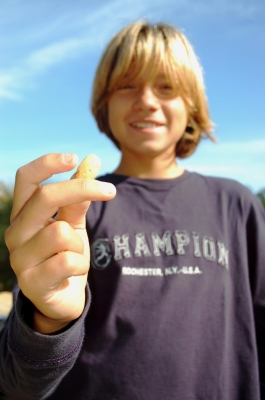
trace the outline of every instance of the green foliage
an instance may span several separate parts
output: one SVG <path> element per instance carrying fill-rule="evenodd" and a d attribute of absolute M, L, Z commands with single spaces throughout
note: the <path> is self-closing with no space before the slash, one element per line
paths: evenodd
<path fill-rule="evenodd" d="M 261 204 L 262 202 L 264 209 L 265 207 L 265 187 L 264 189 L 260 191 L 257 195 L 261 201 Z"/>
<path fill-rule="evenodd" d="M 10 217 L 12 206 L 13 198 L 12 194 L 12 190 L 6 185 L 0 182 L 0 291 L 7 290 L 12 290 L 15 280 L 15 275 L 10 265 L 9 258 L 9 253 L 4 240 L 4 234 L 10 223 Z"/>

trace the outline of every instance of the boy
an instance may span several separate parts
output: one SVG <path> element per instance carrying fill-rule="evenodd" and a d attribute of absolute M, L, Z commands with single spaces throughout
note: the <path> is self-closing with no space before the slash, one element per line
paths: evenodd
<path fill-rule="evenodd" d="M 52 154 L 44 156 L 21 168 L 17 174 L 11 223 L 6 235 L 12 266 L 16 272 L 21 290 L 16 305 L 1 336 L 1 369 L 0 386 L 5 393 L 15 399 L 53 399 L 134 400 L 138 399 L 167 400 L 198 399 L 211 400 L 260 400 L 259 382 L 264 382 L 262 368 L 259 376 L 258 363 L 263 364 L 265 281 L 265 217 L 260 202 L 245 188 L 232 180 L 205 177 L 180 169 L 175 157 L 186 157 L 196 149 L 203 133 L 211 138 L 212 123 L 209 116 L 200 66 L 189 43 L 183 35 L 171 26 L 138 22 L 127 27 L 115 36 L 104 53 L 96 74 L 92 102 L 92 110 L 101 131 L 107 134 L 121 151 L 121 160 L 113 174 L 108 174 L 95 181 L 79 179 L 39 187 L 40 183 L 53 174 L 73 169 L 77 163 L 76 156 Z M 88 232 L 91 252 L 90 262 L 87 236 Z"/>

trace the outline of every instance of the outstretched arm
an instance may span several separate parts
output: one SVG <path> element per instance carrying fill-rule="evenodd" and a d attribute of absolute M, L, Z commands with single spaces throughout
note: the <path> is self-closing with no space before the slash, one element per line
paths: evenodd
<path fill-rule="evenodd" d="M 35 352 L 28 349 L 43 348 L 41 343 L 46 345 L 68 335 L 70 339 L 73 329 L 79 329 L 79 337 L 83 328 L 79 326 L 86 299 L 85 289 L 87 282 L 87 275 L 89 267 L 89 247 L 86 230 L 85 215 L 91 201 L 111 200 L 115 195 L 115 189 L 113 185 L 88 179 L 76 179 L 41 186 L 41 183 L 55 174 L 72 170 L 78 164 L 76 155 L 48 154 L 20 168 L 17 174 L 15 187 L 13 208 L 11 216 L 11 224 L 6 233 L 6 242 L 10 252 L 11 265 L 15 272 L 22 292 L 17 305 L 17 309 L 13 311 L 6 327 L 1 334 L 0 351 L 0 387 L 5 391 L 16 390 L 18 394 L 21 385 L 25 385 L 31 378 L 27 371 L 29 367 L 33 362 Z M 39 366 L 41 379 L 36 384 L 40 386 L 46 381 L 44 377 L 43 362 L 48 360 L 40 359 Z M 23 316 L 30 308 L 32 313 L 32 326 L 27 326 L 23 320 Z M 64 346 L 65 355 L 71 346 L 76 347 L 77 353 L 81 349 L 70 340 L 68 348 Z M 24 393 L 24 397 L 12 396 L 16 398 L 31 398 L 29 393 Z M 47 372 L 45 377 L 52 376 L 51 372 Z M 38 392 L 35 397 L 32 392 L 33 398 L 40 398 Z M 63 354 L 58 353 L 56 357 L 62 358 Z M 45 383 L 50 391 L 50 383 Z M 19 347 L 13 345 L 16 340 Z M 20 340 L 13 336 L 20 335 Z M 45 357 L 41 351 L 40 358 Z M 65 368 L 61 367 L 64 375 Z M 57 213 L 56 218 L 51 217 Z M 53 350 L 57 347 L 53 344 Z M 19 344 L 23 344 L 23 349 Z"/>

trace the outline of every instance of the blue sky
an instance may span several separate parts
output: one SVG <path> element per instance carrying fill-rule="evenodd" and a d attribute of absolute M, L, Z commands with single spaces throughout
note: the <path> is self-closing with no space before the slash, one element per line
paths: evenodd
<path fill-rule="evenodd" d="M 102 173 L 111 172 L 118 165 L 119 153 L 108 139 L 98 131 L 89 109 L 91 87 L 95 70 L 101 54 L 110 37 L 124 26 L 141 18 L 145 18 L 153 22 L 163 21 L 174 25 L 184 32 L 192 43 L 203 66 L 207 92 L 212 119 L 216 125 L 215 135 L 219 144 L 203 141 L 194 155 L 180 163 L 184 168 L 209 175 L 222 176 L 238 180 L 250 188 L 255 193 L 265 187 L 265 103 L 264 99 L 265 79 L 265 0 L 99 0 L 93 4 L 90 0 L 47 0 L 43 1 L 29 0 L 0 0 L 0 180 L 12 185 L 17 168 L 42 154 L 52 152 L 75 152 L 81 160 L 89 153 L 96 153 L 102 160 Z M 59 180 L 68 178 L 71 174 L 65 174 L 53 178 Z"/>

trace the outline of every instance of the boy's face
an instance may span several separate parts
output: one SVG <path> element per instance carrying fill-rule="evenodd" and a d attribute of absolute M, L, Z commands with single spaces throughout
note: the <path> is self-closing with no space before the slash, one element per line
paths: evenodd
<path fill-rule="evenodd" d="M 144 83 L 140 83 L 134 82 L 127 85 L 123 85 L 114 91 L 108 102 L 108 109 L 109 125 L 112 133 L 119 143 L 121 150 L 124 154 L 129 151 L 143 156 L 161 154 L 168 154 L 175 158 L 175 152 L 176 144 L 182 136 L 186 128 L 188 116 L 187 110 L 184 101 L 168 81 L 164 73 L 158 72 L 155 76 L 149 79 L 147 78 Z"/>

